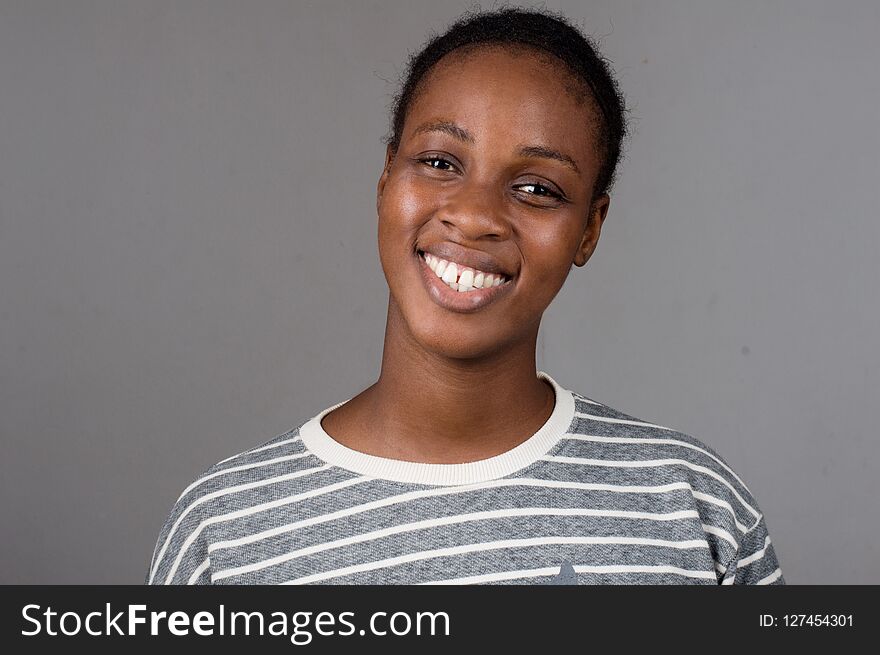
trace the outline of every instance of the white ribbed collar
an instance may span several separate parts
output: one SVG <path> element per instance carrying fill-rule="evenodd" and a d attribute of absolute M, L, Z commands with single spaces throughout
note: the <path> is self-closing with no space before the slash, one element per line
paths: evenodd
<path fill-rule="evenodd" d="M 350 399 L 327 408 L 301 426 L 300 435 L 306 448 L 319 458 L 330 464 L 371 477 L 401 482 L 443 485 L 468 484 L 501 478 L 529 465 L 552 449 L 569 427 L 574 417 L 575 402 L 571 391 L 563 388 L 547 373 L 539 370 L 538 377 L 546 379 L 553 387 L 555 392 L 555 407 L 549 418 L 537 432 L 513 449 L 487 459 L 458 464 L 442 464 L 413 462 L 379 457 L 351 449 L 334 440 L 321 426 L 321 421 L 324 416 L 342 405 Z"/>

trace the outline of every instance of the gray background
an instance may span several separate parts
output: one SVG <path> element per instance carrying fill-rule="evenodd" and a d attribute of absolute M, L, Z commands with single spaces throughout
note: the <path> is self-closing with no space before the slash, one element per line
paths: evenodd
<path fill-rule="evenodd" d="M 374 382 L 379 370 L 387 293 L 376 247 L 375 186 L 382 167 L 387 106 L 407 54 L 470 5 L 463 2 L 278 2 L 158 1 L 0 2 L 0 491 L 0 583 L 140 583 L 161 525 L 176 496 L 196 474 L 221 459 L 280 434 Z M 717 449 L 749 485 L 764 511 L 786 577 L 790 583 L 878 583 L 877 430 L 868 411 L 880 397 L 880 308 L 877 301 L 880 183 L 879 2 L 671 2 L 610 0 L 554 3 L 600 41 L 633 108 L 635 131 L 596 254 L 585 268 L 575 270 L 544 318 L 537 364 L 564 385 L 626 412 L 692 434 Z"/>

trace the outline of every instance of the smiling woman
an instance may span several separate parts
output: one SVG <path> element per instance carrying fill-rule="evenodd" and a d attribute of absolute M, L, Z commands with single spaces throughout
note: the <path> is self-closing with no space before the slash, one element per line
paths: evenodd
<path fill-rule="evenodd" d="M 610 191 L 626 130 L 623 100 L 610 71 L 591 43 L 563 18 L 548 12 L 505 10 L 467 15 L 414 56 L 396 104 L 377 191 L 379 254 L 389 290 L 383 360 L 376 383 L 265 444 L 215 464 L 183 491 L 160 534 L 147 580 L 151 583 L 516 584 L 551 583 L 781 584 L 783 580 L 761 511 L 744 483 L 715 452 L 691 436 L 631 417 L 564 387 L 534 364 L 540 319 L 575 266 L 584 266 L 595 250 L 610 203 Z"/>
<path fill-rule="evenodd" d="M 453 441 L 461 440 L 462 430 L 480 429 L 482 448 L 510 447 L 510 426 L 500 426 L 496 418 L 504 415 L 518 424 L 534 416 L 546 394 L 538 384 L 524 382 L 533 377 L 535 345 L 542 314 L 559 291 L 574 263 L 582 266 L 593 252 L 609 202 L 607 194 L 592 195 L 601 162 L 595 131 L 586 127 L 596 122 L 594 105 L 564 88 L 576 85 L 562 63 L 518 44 L 454 51 L 431 67 L 409 108 L 397 145 L 388 144 L 385 169 L 379 183 L 379 252 L 391 292 L 389 326 L 404 325 L 430 353 L 461 361 L 477 383 L 498 388 L 496 361 L 517 371 L 501 384 L 506 396 L 494 400 L 495 407 L 482 407 L 485 425 L 461 424 L 461 416 L 448 432 Z M 468 303 L 470 290 L 460 300 L 443 285 L 418 285 L 419 249 L 451 261 L 444 274 L 492 264 L 510 278 L 503 293 L 495 293 L 490 302 Z M 521 396 L 526 389 L 522 417 L 512 417 L 507 397 Z M 501 428 L 500 441 L 493 447 L 492 427 Z M 480 313 L 453 311 L 461 306 L 481 308 Z M 436 407 L 447 416 L 452 406 Z M 445 244 L 445 252 L 431 250 Z"/>

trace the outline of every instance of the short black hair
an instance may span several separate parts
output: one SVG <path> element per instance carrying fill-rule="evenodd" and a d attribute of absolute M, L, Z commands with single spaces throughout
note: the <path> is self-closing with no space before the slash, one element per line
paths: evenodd
<path fill-rule="evenodd" d="M 452 51 L 483 46 L 523 46 L 549 53 L 566 64 L 569 70 L 591 93 L 601 115 L 598 130 L 601 163 L 594 190 L 594 197 L 609 191 L 613 184 L 617 168 L 622 156 L 622 143 L 628 132 L 625 101 L 611 70 L 610 63 L 600 54 L 592 41 L 562 15 L 546 9 L 504 8 L 491 11 L 469 11 L 462 15 L 441 35 L 434 33 L 420 50 L 410 56 L 399 91 L 392 101 L 390 133 L 383 140 L 396 153 L 399 147 L 405 120 L 420 83 L 433 66 Z"/>

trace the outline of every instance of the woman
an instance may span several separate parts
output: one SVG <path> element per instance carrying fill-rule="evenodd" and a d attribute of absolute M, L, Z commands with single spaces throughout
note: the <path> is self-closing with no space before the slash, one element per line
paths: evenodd
<path fill-rule="evenodd" d="M 574 266 L 585 266 L 598 242 L 626 129 L 624 101 L 610 72 L 592 44 L 562 18 L 547 12 L 505 10 L 467 15 L 413 57 L 395 108 L 377 195 L 380 258 L 390 291 L 381 373 L 375 384 L 271 441 L 214 465 L 184 490 L 161 531 L 148 578 L 148 583 L 509 584 L 567 583 L 778 584 L 784 583 L 762 514 L 743 482 L 715 453 L 693 437 L 631 417 L 563 387 L 535 366 L 535 348 L 541 317 Z"/>

